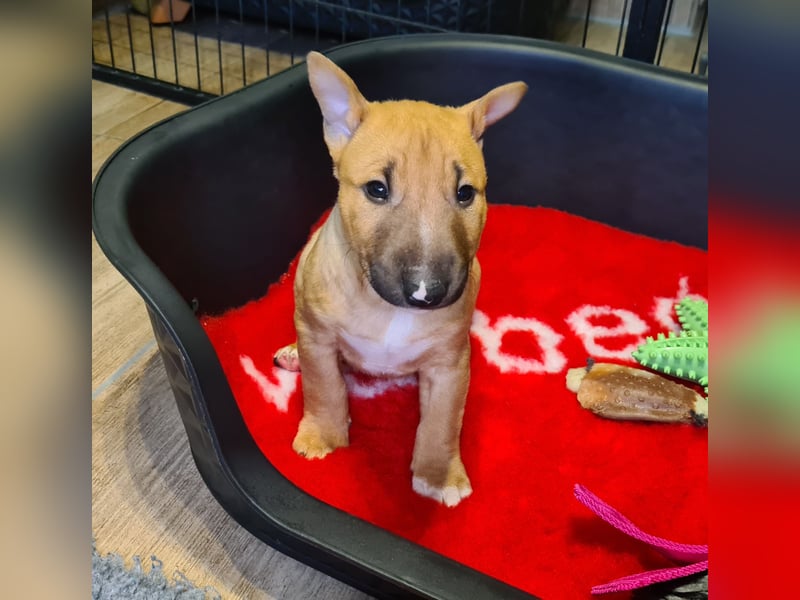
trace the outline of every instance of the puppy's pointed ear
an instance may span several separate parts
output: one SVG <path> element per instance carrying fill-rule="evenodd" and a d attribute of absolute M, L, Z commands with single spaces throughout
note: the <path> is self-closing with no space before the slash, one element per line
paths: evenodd
<path fill-rule="evenodd" d="M 339 155 L 365 117 L 368 104 L 350 77 L 329 59 L 317 52 L 310 52 L 307 57 L 307 65 L 310 85 L 320 107 L 323 117 L 324 138 L 334 162 L 338 162 Z"/>
<path fill-rule="evenodd" d="M 500 86 L 492 90 L 482 97 L 458 109 L 465 113 L 470 123 L 473 137 L 476 141 L 480 142 L 486 128 L 498 121 L 514 110 L 527 91 L 528 87 L 524 82 L 519 81 Z"/>

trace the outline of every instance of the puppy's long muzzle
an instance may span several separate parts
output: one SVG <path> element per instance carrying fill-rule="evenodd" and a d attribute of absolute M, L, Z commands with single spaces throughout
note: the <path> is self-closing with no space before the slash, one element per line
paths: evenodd
<path fill-rule="evenodd" d="M 469 268 L 468 266 L 458 269 L 432 269 L 420 267 L 404 267 L 387 269 L 374 265 L 370 268 L 369 282 L 373 289 L 386 301 L 396 306 L 424 309 L 442 308 L 451 305 L 460 298 L 466 286 Z"/>

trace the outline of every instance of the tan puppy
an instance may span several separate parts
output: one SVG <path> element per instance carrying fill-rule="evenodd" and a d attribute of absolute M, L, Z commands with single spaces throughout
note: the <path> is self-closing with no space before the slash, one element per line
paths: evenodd
<path fill-rule="evenodd" d="M 311 238 L 301 255 L 295 282 L 297 344 L 281 349 L 274 358 L 279 366 L 303 372 L 304 414 L 292 447 L 306 458 L 321 458 L 337 448 L 348 445 L 349 410 L 343 369 L 386 375 L 418 374 L 421 412 L 412 465 L 414 491 L 453 507 L 473 491 L 460 456 L 460 433 L 470 374 L 469 331 L 480 281 L 480 267 L 475 257 L 486 218 L 486 175 L 480 142 L 485 129 L 514 109 L 528 88 L 523 82 L 509 83 L 458 109 L 414 101 L 367 102 L 348 75 L 321 54 L 313 52 L 306 57 L 311 87 L 322 111 L 324 135 L 339 183 L 338 201 L 323 226 Z"/>

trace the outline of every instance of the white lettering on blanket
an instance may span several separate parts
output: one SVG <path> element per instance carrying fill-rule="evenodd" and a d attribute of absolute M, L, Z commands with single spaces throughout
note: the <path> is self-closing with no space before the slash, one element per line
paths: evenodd
<path fill-rule="evenodd" d="M 486 361 L 503 373 L 558 374 L 567 367 L 567 358 L 559 348 L 564 337 L 549 325 L 533 317 L 503 316 L 492 322 L 484 312 L 476 309 L 470 332 L 479 342 Z M 631 353 L 644 339 L 650 328 L 642 318 L 631 310 L 598 305 L 584 304 L 568 315 L 565 321 L 571 331 L 581 340 L 588 356 L 595 358 L 631 359 Z M 282 412 L 287 412 L 289 400 L 296 390 L 299 373 L 273 368 L 274 382 L 256 367 L 250 357 L 242 355 L 239 359 L 244 370 L 258 385 L 265 399 Z M 415 376 L 381 378 L 363 382 L 348 374 L 345 379 L 350 395 L 357 398 L 370 399 L 381 395 L 390 389 L 415 386 L 417 382 Z M 678 327 L 672 315 L 675 303 L 687 296 L 705 300 L 702 295 L 689 292 L 688 277 L 681 277 L 678 283 L 678 291 L 674 297 L 655 297 L 650 315 L 660 325 L 668 329 L 674 329 Z M 541 357 L 513 355 L 502 350 L 503 337 L 510 332 L 521 332 L 531 334 L 539 345 L 535 355 Z M 610 347 L 612 337 L 635 336 L 634 340 L 622 348 Z M 610 318 L 618 320 L 616 324 L 606 325 L 595 321 Z"/>
<path fill-rule="evenodd" d="M 696 300 L 706 300 L 702 295 L 689 293 L 688 277 L 684 276 L 679 279 L 677 294 L 673 297 L 656 297 L 652 315 L 658 323 L 668 330 L 676 332 L 680 330 L 680 325 L 674 320 L 674 305 L 686 296 Z"/>
<path fill-rule="evenodd" d="M 594 358 L 610 358 L 623 359 L 630 358 L 631 353 L 644 341 L 643 335 L 649 329 L 646 323 L 637 315 L 629 310 L 604 306 L 587 305 L 575 309 L 567 318 L 566 321 L 576 335 L 581 339 L 588 354 Z M 599 341 L 604 338 L 616 337 L 624 335 L 633 335 L 638 336 L 636 340 L 623 348 L 615 350 L 602 345 Z M 612 327 L 592 323 L 592 318 L 611 316 L 619 320 L 618 324 Z"/>
<path fill-rule="evenodd" d="M 245 373 L 253 379 L 260 389 L 265 400 L 271 403 L 281 412 L 285 413 L 288 409 L 289 400 L 296 389 L 299 373 L 285 370 L 277 367 L 273 367 L 272 372 L 278 383 L 272 382 L 264 373 L 257 368 L 249 356 L 240 355 L 240 363 Z"/>
<path fill-rule="evenodd" d="M 550 327 L 537 319 L 506 316 L 500 318 L 492 326 L 487 315 L 476 309 L 473 318 L 471 332 L 479 339 L 483 347 L 485 357 L 489 363 L 495 366 L 503 373 L 513 372 L 524 373 L 559 373 L 566 365 L 566 358 L 557 348 L 564 337 Z M 510 331 L 530 332 L 536 337 L 542 352 L 541 360 L 512 355 L 501 351 L 502 339 Z"/>

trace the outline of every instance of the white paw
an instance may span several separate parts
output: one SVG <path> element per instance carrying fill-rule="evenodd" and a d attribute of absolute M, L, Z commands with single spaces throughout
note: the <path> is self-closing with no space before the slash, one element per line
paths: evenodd
<path fill-rule="evenodd" d="M 301 371 L 297 348 L 296 344 L 290 344 L 278 350 L 273 357 L 273 361 L 276 366 L 289 371 L 297 372 Z"/>
<path fill-rule="evenodd" d="M 419 495 L 430 498 L 449 507 L 453 507 L 457 505 L 464 499 L 471 495 L 473 490 L 469 482 L 464 483 L 460 485 L 449 485 L 442 488 L 436 487 L 430 484 L 424 479 L 415 476 L 412 480 L 412 486 L 414 491 Z"/>

